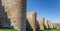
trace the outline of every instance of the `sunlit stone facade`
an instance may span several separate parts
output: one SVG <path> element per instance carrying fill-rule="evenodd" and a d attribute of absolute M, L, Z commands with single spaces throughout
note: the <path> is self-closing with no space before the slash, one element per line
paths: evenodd
<path fill-rule="evenodd" d="M 44 30 L 44 23 L 45 19 L 43 18 L 39 18 L 37 19 L 40 29 L 43 30 Z"/>
<path fill-rule="evenodd" d="M 26 29 L 26 0 L 2 0 L 2 4 L 4 7 L 6 13 L 7 11 L 7 15 L 10 20 L 11 24 L 11 26 L 12 26 L 16 29 L 20 31 L 25 31 Z"/>
<path fill-rule="evenodd" d="M 36 13 L 34 12 L 27 12 L 26 18 L 27 16 L 27 22 L 29 23 L 30 27 L 28 25 L 27 23 L 27 27 L 29 30 L 29 28 L 33 30 L 34 31 L 36 31 Z"/>

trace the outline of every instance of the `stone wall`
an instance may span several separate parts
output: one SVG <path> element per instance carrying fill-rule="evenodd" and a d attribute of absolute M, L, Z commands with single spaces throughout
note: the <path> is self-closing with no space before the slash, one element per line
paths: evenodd
<path fill-rule="evenodd" d="M 43 18 L 39 18 L 37 19 L 40 29 L 43 30 L 44 30 L 44 23 L 45 19 Z"/>
<path fill-rule="evenodd" d="M 20 31 L 25 31 L 26 29 L 26 0 L 2 0 L 2 4 L 4 7 L 6 13 L 7 11 L 7 15 L 9 19 L 10 17 L 11 26 L 12 26 L 16 29 Z"/>
<path fill-rule="evenodd" d="M 46 29 L 50 28 L 48 26 L 48 20 L 45 20 L 44 23 L 45 29 Z"/>
<path fill-rule="evenodd" d="M 28 30 L 29 29 L 33 29 L 31 30 L 36 31 L 36 13 L 34 12 L 27 12 L 27 16 L 26 14 L 27 20 L 30 26 L 28 26 L 28 23 L 27 25 Z"/>
<path fill-rule="evenodd" d="M 56 25 L 55 22 L 53 27 L 56 28 L 58 27 Z"/>
<path fill-rule="evenodd" d="M 49 20 L 48 24 L 50 30 L 51 27 L 51 22 Z"/>
<path fill-rule="evenodd" d="M 54 24 L 53 23 L 49 21 L 48 24 L 49 24 L 49 28 L 52 29 L 54 28 Z"/>
<path fill-rule="evenodd" d="M 55 28 L 53 27 L 53 23 L 51 21 L 51 29 Z"/>
<path fill-rule="evenodd" d="M 4 7 L 3 5 L 2 7 L 2 1 L 0 0 L 0 26 L 6 27 L 10 27 L 10 22 L 8 18 L 7 17 L 7 12 L 5 12 Z"/>
<path fill-rule="evenodd" d="M 35 12 L 28 12 L 28 13 L 26 13 L 26 0 L 0 0 L 0 25 L 4 27 L 10 27 L 10 28 L 13 28 L 20 31 L 26 31 L 26 25 L 28 29 L 32 29 L 33 31 L 36 31 L 36 29 L 38 25 L 41 30 L 44 30 L 45 27 L 48 29 L 48 28 L 55 28 L 56 26 L 52 22 L 45 21 L 45 19 L 44 18 L 39 18 L 36 20 L 36 13 Z M 44 26 L 46 26 L 44 27 Z"/>

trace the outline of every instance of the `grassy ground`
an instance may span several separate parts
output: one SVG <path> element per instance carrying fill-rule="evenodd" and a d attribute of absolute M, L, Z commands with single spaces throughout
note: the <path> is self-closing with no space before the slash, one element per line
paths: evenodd
<path fill-rule="evenodd" d="M 60 31 L 60 29 L 56 29 L 44 30 L 37 29 L 37 31 Z M 26 30 L 29 31 L 34 31 L 32 30 Z"/>
<path fill-rule="evenodd" d="M 43 30 L 46 31 L 60 31 L 60 29 L 54 29 L 52 30 Z"/>
<path fill-rule="evenodd" d="M 60 29 L 52 29 L 50 30 L 41 30 L 44 31 L 60 31 Z M 40 31 L 40 30 L 39 29 L 39 31 Z"/>
<path fill-rule="evenodd" d="M 1 26 L 0 27 L 0 31 L 19 31 L 14 29 L 6 27 L 5 28 Z M 37 31 L 60 31 L 60 29 L 56 29 L 44 30 L 37 29 Z M 28 31 L 34 31 L 32 30 L 25 30 Z"/>
<path fill-rule="evenodd" d="M 0 31 L 19 31 L 14 29 L 6 27 L 5 28 L 1 26 L 0 27 Z"/>
<path fill-rule="evenodd" d="M 1 29 L 0 31 L 16 31 L 18 30 L 10 29 Z"/>

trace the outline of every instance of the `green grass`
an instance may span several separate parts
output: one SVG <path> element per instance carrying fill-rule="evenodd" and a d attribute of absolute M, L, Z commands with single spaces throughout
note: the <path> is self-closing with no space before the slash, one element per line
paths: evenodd
<path fill-rule="evenodd" d="M 6 27 L 5 28 L 1 26 L 0 27 L 0 31 L 19 31 L 14 29 Z M 60 31 L 60 29 L 56 29 L 44 30 L 37 29 L 37 31 Z M 34 31 L 32 30 L 28 30 L 28 29 L 25 31 Z"/>
<path fill-rule="evenodd" d="M 12 28 L 4 27 L 0 26 L 0 31 L 19 31 Z"/>
<path fill-rule="evenodd" d="M 50 30 L 41 30 L 44 31 L 60 31 L 60 29 L 52 29 Z M 40 31 L 40 30 L 39 29 L 39 31 Z"/>
<path fill-rule="evenodd" d="M 55 29 L 43 30 L 37 29 L 37 31 L 60 31 L 60 29 Z M 32 30 L 26 30 L 29 31 L 34 31 Z"/>
<path fill-rule="evenodd" d="M 0 30 L 7 31 L 16 31 L 18 30 L 12 29 L 2 29 Z"/>

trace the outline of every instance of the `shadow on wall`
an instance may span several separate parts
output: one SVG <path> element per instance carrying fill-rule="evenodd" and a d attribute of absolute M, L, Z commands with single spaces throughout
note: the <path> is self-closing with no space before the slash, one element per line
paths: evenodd
<path fill-rule="evenodd" d="M 29 23 L 27 19 L 26 20 L 26 31 L 33 31 L 33 30 Z"/>
<path fill-rule="evenodd" d="M 6 27 L 13 28 L 13 26 L 11 26 L 11 22 L 7 15 L 7 11 L 6 13 L 3 5 L 2 7 L 2 3 L 1 0 L 0 1 L 0 26 Z"/>
<path fill-rule="evenodd" d="M 39 24 L 37 20 L 36 23 L 36 31 L 42 31 L 44 30 L 40 30 Z"/>

